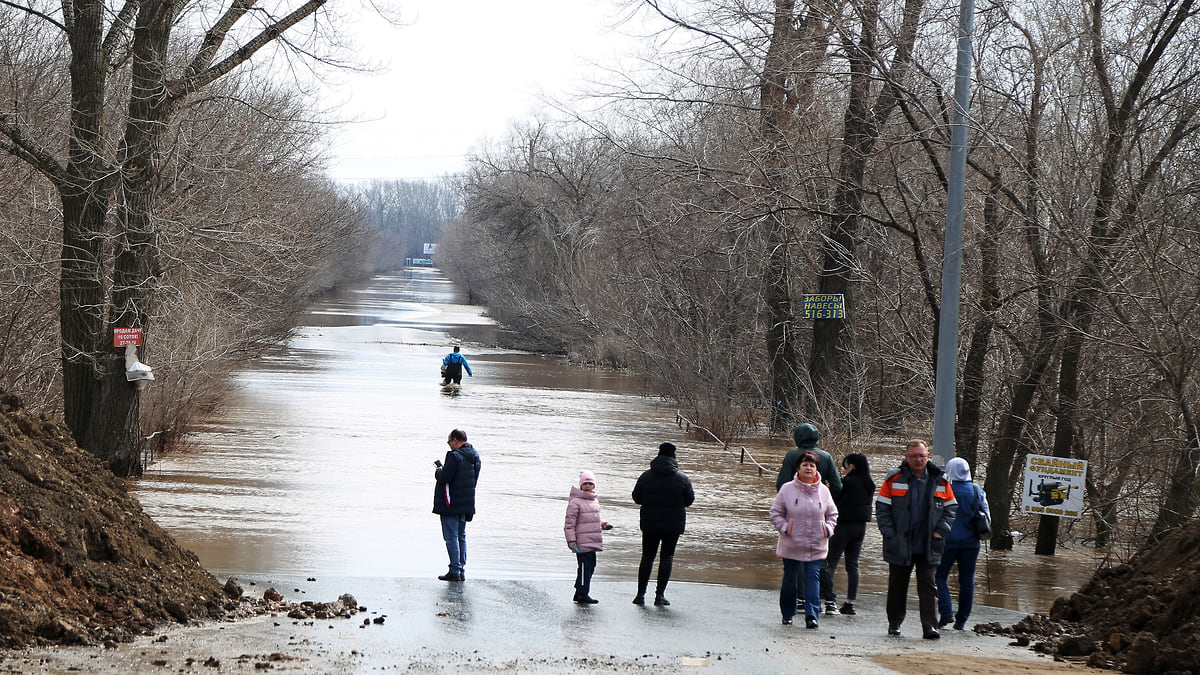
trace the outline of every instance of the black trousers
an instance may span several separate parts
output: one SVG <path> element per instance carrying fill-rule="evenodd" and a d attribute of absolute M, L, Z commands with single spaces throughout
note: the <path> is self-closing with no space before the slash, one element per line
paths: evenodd
<path fill-rule="evenodd" d="M 638 595 L 644 595 L 648 584 L 656 553 L 659 557 L 659 568 L 657 578 L 656 595 L 663 595 L 671 574 L 673 565 L 673 558 L 680 534 L 663 534 L 642 532 L 642 553 L 638 576 Z"/>
<path fill-rule="evenodd" d="M 937 628 L 937 589 L 935 579 L 936 566 L 928 563 L 925 556 L 914 556 L 912 565 L 890 565 L 886 609 L 889 627 L 899 627 L 905 619 L 909 584 L 914 568 L 916 571 L 918 601 L 923 632 Z"/>
<path fill-rule="evenodd" d="M 587 552 L 577 552 L 577 574 L 575 582 L 575 587 L 578 592 L 583 595 L 590 595 L 590 583 L 597 564 L 597 551 L 589 551 Z"/>

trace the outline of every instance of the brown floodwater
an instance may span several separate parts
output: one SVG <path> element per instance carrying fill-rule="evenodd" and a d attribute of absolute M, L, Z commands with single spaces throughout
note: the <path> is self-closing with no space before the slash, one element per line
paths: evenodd
<path fill-rule="evenodd" d="M 689 435 L 677 425 L 675 408 L 660 400 L 642 396 L 636 377 L 606 370 L 575 367 L 562 360 L 495 347 L 495 326 L 436 270 L 415 268 L 378 277 L 320 299 L 309 309 L 293 339 L 235 374 L 224 406 L 189 439 L 194 450 L 161 457 L 134 486 L 145 509 L 218 576 L 426 577 L 444 572 L 446 556 L 433 506 L 433 460 L 444 457 L 448 431 L 463 428 L 482 457 L 477 516 L 468 527 L 468 576 L 516 580 L 573 578 L 575 565 L 561 532 L 566 499 L 581 469 L 595 472 L 604 518 L 617 526 L 606 535 L 596 575 L 610 579 L 634 579 L 639 552 L 638 513 L 629 492 L 663 440 L 676 443 L 681 470 L 689 475 L 698 494 L 676 557 L 675 579 L 750 588 L 776 588 L 782 567 L 773 553 L 776 537 L 765 516 L 774 495 L 774 473 L 740 461 L 740 452 Z M 1053 557 L 1033 555 L 1031 543 L 1019 543 L 1015 551 L 982 553 L 975 601 L 1025 612 L 1045 612 L 1054 598 L 1075 592 L 1101 562 L 1086 549 L 1062 549 Z M 863 593 L 884 593 L 887 578 L 877 530 L 869 526 L 862 561 Z M 438 381 L 440 360 L 457 343 L 474 371 L 458 391 L 442 391 Z M 747 446 L 766 467 L 775 467 L 792 444 L 788 437 Z M 872 467 L 878 483 L 892 458 L 875 456 Z M 844 572 L 838 572 L 837 589 L 844 592 Z"/>

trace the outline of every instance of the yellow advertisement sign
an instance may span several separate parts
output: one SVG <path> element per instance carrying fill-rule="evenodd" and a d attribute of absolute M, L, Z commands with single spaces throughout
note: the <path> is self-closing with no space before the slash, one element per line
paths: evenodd
<path fill-rule="evenodd" d="M 1029 455 L 1026 459 L 1026 464 L 1021 508 L 1024 513 L 1074 518 L 1081 517 L 1087 466 L 1086 460 L 1039 455 Z"/>
<path fill-rule="evenodd" d="M 804 294 L 802 298 L 801 317 L 805 319 L 845 319 L 845 303 L 843 294 Z"/>

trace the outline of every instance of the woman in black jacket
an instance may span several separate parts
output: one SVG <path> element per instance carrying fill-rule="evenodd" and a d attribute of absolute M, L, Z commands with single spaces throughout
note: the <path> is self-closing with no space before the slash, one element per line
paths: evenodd
<path fill-rule="evenodd" d="M 640 528 L 642 532 L 642 554 L 639 568 L 638 590 L 632 604 L 643 605 L 654 558 L 661 548 L 654 604 L 659 607 L 671 604 L 663 595 L 672 571 L 674 553 L 680 535 L 684 532 L 686 517 L 685 509 L 694 502 L 694 490 L 687 476 L 678 471 L 675 446 L 667 441 L 659 445 L 659 454 L 651 463 L 651 468 L 640 476 L 632 493 L 632 500 L 640 506 Z"/>
<path fill-rule="evenodd" d="M 826 562 L 829 570 L 830 585 L 826 600 L 836 605 L 836 596 L 832 588 L 832 579 L 840 559 L 844 552 L 848 580 L 846 600 L 839 611 L 843 614 L 852 615 L 856 613 L 854 607 L 860 579 L 859 560 L 867 523 L 871 520 L 876 485 L 870 475 L 868 460 L 863 454 L 853 453 L 846 456 L 843 461 L 842 491 L 835 501 L 838 508 L 839 516 L 835 531 L 830 540 Z"/>

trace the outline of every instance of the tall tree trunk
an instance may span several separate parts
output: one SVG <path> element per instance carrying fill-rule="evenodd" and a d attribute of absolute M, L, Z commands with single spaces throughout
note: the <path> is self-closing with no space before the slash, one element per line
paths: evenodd
<path fill-rule="evenodd" d="M 843 122 L 843 140 L 839 160 L 838 182 L 823 253 L 823 265 L 818 287 L 820 294 L 844 294 L 847 317 L 853 315 L 852 283 L 857 265 L 855 254 L 858 234 L 858 218 L 861 211 L 862 180 L 877 131 L 871 120 L 871 87 L 876 54 L 875 36 L 879 17 L 878 0 L 866 0 L 860 3 L 861 31 L 858 43 L 849 45 L 850 82 Z M 809 373 L 814 393 L 814 412 L 824 409 L 835 409 L 838 403 L 846 400 L 844 393 L 849 382 L 850 358 L 853 348 L 847 318 L 815 319 L 809 365 Z"/>
<path fill-rule="evenodd" d="M 1083 292 L 1083 297 L 1070 300 L 1067 306 L 1072 307 L 1067 316 L 1079 316 L 1083 321 L 1082 325 L 1072 327 L 1065 337 L 1059 371 L 1056 427 L 1052 452 L 1054 457 L 1067 458 L 1073 456 L 1076 435 L 1077 413 L 1079 402 L 1079 385 L 1078 370 L 1084 342 L 1083 336 L 1091 322 L 1090 317 L 1094 315 L 1095 292 L 1091 290 Z M 1057 538 L 1060 517 L 1044 515 L 1039 518 L 1035 554 L 1042 555 L 1052 555 L 1056 552 Z"/>
<path fill-rule="evenodd" d="M 979 244 L 981 313 L 973 328 L 970 343 L 964 364 L 961 388 L 961 402 L 959 406 L 955 429 L 955 453 L 977 469 L 977 454 L 980 435 L 980 425 L 987 355 L 990 348 L 990 337 L 996 323 L 996 313 L 1000 306 L 1000 292 L 998 276 L 998 240 L 1000 236 L 1000 210 L 993 190 L 986 194 L 984 208 L 985 233 Z"/>
<path fill-rule="evenodd" d="M 1040 47 L 1028 31 L 1022 31 L 1029 40 L 1029 51 L 1033 68 L 1033 81 L 1024 146 L 1025 200 L 1015 196 L 1011 199 L 1023 217 L 1024 240 L 1034 269 L 1037 331 L 1021 374 L 1013 387 L 1007 410 L 1000 422 L 987 465 L 986 488 L 993 525 L 992 547 L 997 550 L 1011 550 L 1014 543 L 1010 527 L 1010 513 L 1013 490 L 1021 475 L 1013 463 L 1023 442 L 1029 414 L 1037 393 L 1041 388 L 1059 337 L 1057 320 L 1053 310 L 1053 288 L 1043 243 L 1040 219 L 1041 194 L 1043 177 L 1039 152 L 1041 123 L 1045 107 L 1043 100 L 1045 58 Z M 991 175 L 992 185 L 1002 184 L 999 175 Z"/>
<path fill-rule="evenodd" d="M 771 428 L 776 431 L 789 429 L 797 414 L 797 402 L 801 389 L 794 336 L 788 249 L 790 244 L 794 211 L 786 207 L 790 172 L 788 136 L 793 127 L 789 95 L 797 38 L 794 0 L 776 0 L 771 42 L 765 59 L 760 87 L 760 130 L 765 146 L 762 169 L 768 193 L 764 215 L 768 253 L 764 284 L 764 299 L 768 324 L 766 337 L 771 387 Z"/>
<path fill-rule="evenodd" d="M 71 131 L 68 141 L 68 161 L 64 171 L 57 178 L 63 209 L 60 291 L 60 325 L 63 377 L 63 414 L 77 444 L 107 461 L 107 456 L 97 449 L 91 432 L 96 414 L 107 414 L 105 382 L 111 368 L 111 335 L 105 335 L 106 297 L 103 244 L 107 231 L 108 208 L 115 183 L 111 163 L 105 156 L 104 111 L 108 70 L 103 46 L 104 2 L 85 1 L 63 7 L 72 14 L 72 29 L 67 34 L 72 51 L 69 69 L 71 82 Z M 51 167 L 38 166 L 50 176 L 56 175 Z"/>
<path fill-rule="evenodd" d="M 1035 349 L 1024 366 L 1022 376 L 1014 387 L 1008 409 L 1001 419 L 988 463 L 985 484 L 993 525 L 992 547 L 997 550 L 1012 550 L 1014 542 L 1010 526 L 1011 501 L 1015 482 L 1009 476 L 1016 472 L 1018 482 L 1020 473 L 1014 471 L 1014 461 L 1024 441 L 1025 432 L 1035 396 L 1041 387 L 1054 350 L 1054 337 L 1053 318 L 1044 311 L 1039 311 L 1039 338 L 1035 343 Z"/>
<path fill-rule="evenodd" d="M 846 43 L 850 69 L 850 84 L 843 122 L 843 139 L 839 159 L 838 180 L 823 252 L 823 265 L 818 286 L 820 293 L 844 294 L 847 318 L 853 316 L 853 281 L 857 270 L 856 251 L 866 171 L 881 129 L 897 106 L 902 95 L 900 84 L 911 65 L 911 56 L 924 0 L 906 0 L 890 70 L 884 73 L 885 83 L 877 97 L 872 102 L 872 87 L 879 76 L 876 37 L 880 16 L 878 0 L 862 0 L 856 4 L 861 21 L 861 30 L 858 43 Z M 815 412 L 827 406 L 834 407 L 847 399 L 848 387 L 856 381 L 852 359 L 853 337 L 846 319 L 821 319 L 814 322 L 809 368 Z"/>
<path fill-rule="evenodd" d="M 1157 178 L 1162 164 L 1184 138 L 1194 133 L 1191 122 L 1196 113 L 1194 108 L 1181 110 L 1171 131 L 1135 179 L 1123 199 L 1119 197 L 1119 186 L 1128 174 L 1127 151 L 1142 141 L 1137 121 L 1144 105 L 1143 96 L 1153 73 L 1160 65 L 1167 46 L 1176 38 L 1183 23 L 1192 18 L 1193 0 L 1184 0 L 1162 12 L 1153 39 L 1144 52 L 1119 99 L 1115 95 L 1108 70 L 1109 64 L 1103 48 L 1102 27 L 1104 15 L 1099 1 L 1093 6 L 1091 20 L 1092 60 L 1102 89 L 1105 93 L 1106 133 L 1099 169 L 1091 227 L 1084 252 L 1083 271 L 1074 283 L 1061 315 L 1068 331 L 1060 361 L 1058 415 L 1054 447 L 1054 456 L 1069 457 L 1073 448 L 1078 402 L 1079 367 L 1086 337 L 1097 313 L 1096 303 L 1103 283 L 1101 275 L 1117 252 L 1117 245 L 1133 220 L 1148 188 Z M 1039 529 L 1037 553 L 1052 554 L 1057 536 L 1058 518 L 1043 517 Z"/>
<path fill-rule="evenodd" d="M 109 328 L 142 327 L 144 341 L 150 338 L 146 318 L 151 311 L 159 273 L 157 229 L 153 222 L 155 199 L 160 189 L 158 171 L 161 160 L 161 140 L 169 126 L 174 107 L 164 72 L 171 31 L 174 24 L 173 3 L 156 0 L 145 0 L 139 13 L 133 41 L 129 117 L 119 155 L 122 171 L 117 216 L 121 234 L 115 254 Z M 140 384 L 125 381 L 123 353 L 115 359 L 106 379 L 105 415 L 94 415 L 89 432 L 91 447 L 99 449 L 116 475 L 138 475 L 142 470 L 143 436 L 140 425 Z"/>

